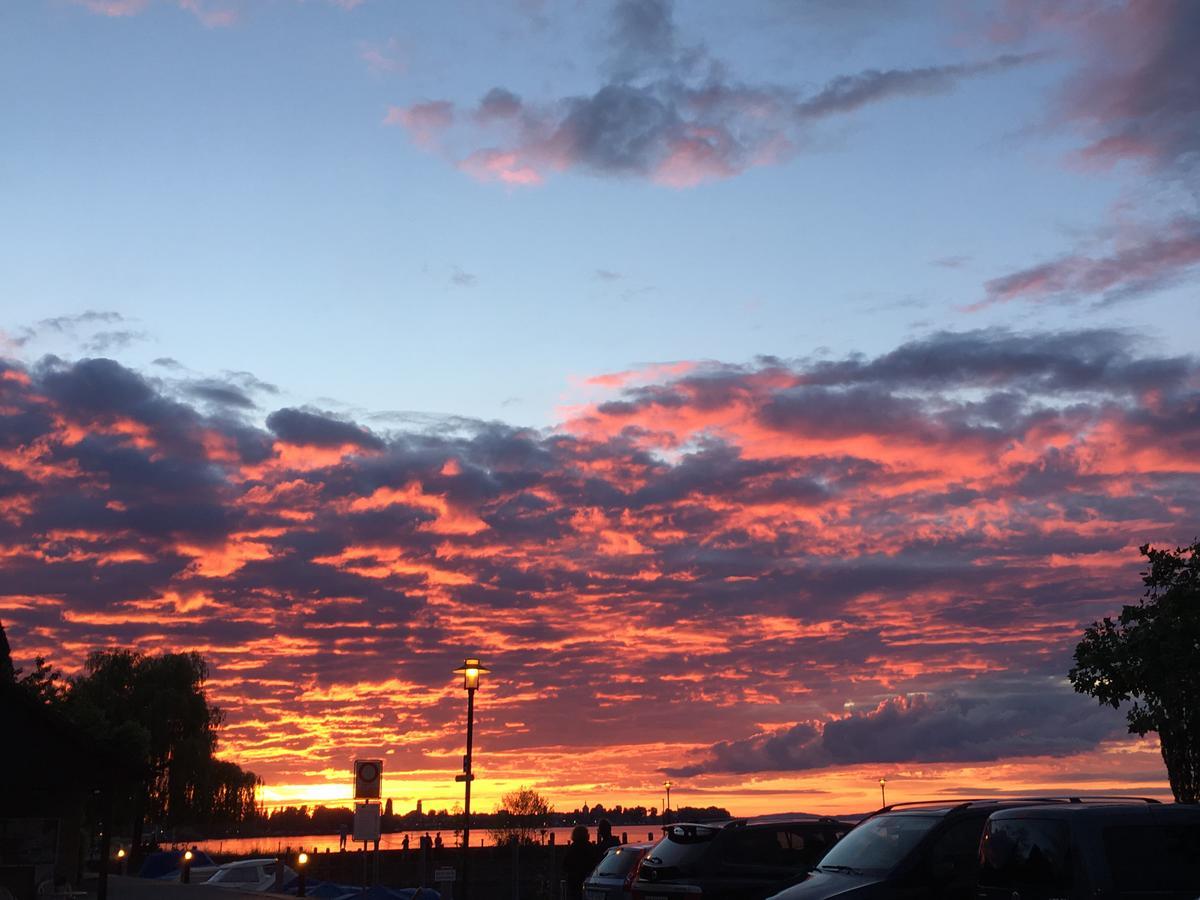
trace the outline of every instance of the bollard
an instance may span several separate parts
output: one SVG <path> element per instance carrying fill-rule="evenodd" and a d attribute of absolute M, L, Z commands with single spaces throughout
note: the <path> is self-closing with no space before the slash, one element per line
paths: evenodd
<path fill-rule="evenodd" d="M 298 880 L 297 895 L 300 899 L 306 896 L 306 870 L 309 857 L 307 853 L 301 852 L 297 858 Z"/>
<path fill-rule="evenodd" d="M 190 870 L 193 854 L 191 850 L 186 850 L 183 855 L 183 861 L 180 879 L 181 883 L 186 884 L 190 884 Z"/>
<path fill-rule="evenodd" d="M 519 879 L 519 841 L 514 838 L 511 843 L 512 845 L 512 900 L 520 900 Z"/>

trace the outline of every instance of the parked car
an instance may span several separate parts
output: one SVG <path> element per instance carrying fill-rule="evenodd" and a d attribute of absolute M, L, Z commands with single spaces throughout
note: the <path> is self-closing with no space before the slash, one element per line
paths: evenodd
<path fill-rule="evenodd" d="M 677 824 L 664 827 L 664 837 L 643 857 L 633 884 L 633 897 L 639 900 L 670 900 L 681 897 L 726 900 L 760 900 L 803 878 L 834 844 L 853 827 L 852 823 L 827 819 L 783 820 L 768 819 L 708 824 Z"/>
<path fill-rule="evenodd" d="M 989 816 L 1005 811 L 1047 805 L 1064 806 L 1083 803 L 1079 798 L 1000 798 L 981 800 L 931 801 L 888 805 L 865 819 L 822 859 L 809 879 L 777 895 L 773 900 L 894 900 L 900 898 L 939 900 L 974 900 L 979 863 L 979 843 Z"/>
<path fill-rule="evenodd" d="M 654 846 L 654 842 L 626 843 L 609 848 L 593 871 L 584 882 L 584 900 L 629 900 L 632 896 L 632 886 L 637 874 L 638 867 L 648 850 Z"/>
<path fill-rule="evenodd" d="M 171 881 L 180 881 L 184 859 L 185 849 L 152 852 L 146 857 L 138 873 L 139 877 Z M 199 883 L 207 880 L 219 867 L 205 851 L 192 849 L 189 873 L 191 883 Z"/>
<path fill-rule="evenodd" d="M 1161 900 L 1194 900 L 1200 896 L 1200 807 L 1191 804 L 1098 804 L 1038 806 L 997 812 L 989 818 L 981 840 L 977 896 L 981 900 L 1019 900 L 1142 898 Z"/>
<path fill-rule="evenodd" d="M 218 887 L 248 891 L 271 891 L 276 882 L 275 869 L 278 861 L 273 858 L 260 858 L 232 862 L 221 866 L 211 876 L 206 883 Z M 281 884 L 285 886 L 298 877 L 295 871 L 284 865 Z"/>

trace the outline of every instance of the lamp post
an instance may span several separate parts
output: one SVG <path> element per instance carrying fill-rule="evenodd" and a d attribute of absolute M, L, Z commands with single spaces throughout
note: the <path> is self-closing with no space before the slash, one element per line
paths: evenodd
<path fill-rule="evenodd" d="M 474 778 L 472 770 L 474 695 L 479 686 L 481 676 L 491 671 L 481 665 L 478 658 L 466 658 L 462 666 L 453 671 L 463 676 L 463 687 L 468 693 L 467 718 L 466 753 L 463 758 L 463 772 L 456 776 L 456 780 L 464 783 L 465 796 L 464 801 L 462 879 L 462 900 L 469 900 L 469 888 L 470 810 L 471 784 Z"/>
<path fill-rule="evenodd" d="M 664 824 L 666 824 L 668 815 L 670 808 L 670 791 L 673 783 L 669 780 L 664 782 L 665 794 L 666 792 L 664 810 Z"/>
<path fill-rule="evenodd" d="M 882 776 L 879 780 L 879 783 L 881 791 L 881 806 L 886 807 L 886 794 L 885 790 L 886 782 L 886 778 Z"/>

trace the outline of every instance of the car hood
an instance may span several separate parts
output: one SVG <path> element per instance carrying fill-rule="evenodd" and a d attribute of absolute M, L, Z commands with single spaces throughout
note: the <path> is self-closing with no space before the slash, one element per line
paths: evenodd
<path fill-rule="evenodd" d="M 847 874 L 849 873 L 815 871 L 808 879 L 775 895 L 770 900 L 854 900 L 873 900 L 884 896 L 882 884 L 877 876 Z"/>

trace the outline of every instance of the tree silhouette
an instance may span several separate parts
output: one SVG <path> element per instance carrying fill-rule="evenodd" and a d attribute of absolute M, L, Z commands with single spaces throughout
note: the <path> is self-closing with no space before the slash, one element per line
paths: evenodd
<path fill-rule="evenodd" d="M 553 809 L 548 800 L 534 789 L 522 786 L 517 789 L 504 795 L 496 811 L 496 823 L 491 830 L 498 845 L 512 841 L 524 844 L 533 842 L 535 838 L 546 827 L 546 821 Z"/>
<path fill-rule="evenodd" d="M 1075 664 L 1068 676 L 1076 691 L 1087 694 L 1116 709 L 1123 703 L 1133 702 L 1126 715 L 1130 732 L 1143 736 L 1152 731 L 1157 732 L 1173 795 L 1181 803 L 1200 803 L 1200 540 L 1189 546 L 1172 551 L 1152 549 L 1148 543 L 1139 549 L 1148 561 L 1148 571 L 1141 573 L 1147 590 L 1137 605 L 1125 605 L 1116 621 L 1107 617 L 1087 628 L 1074 653 Z"/>

